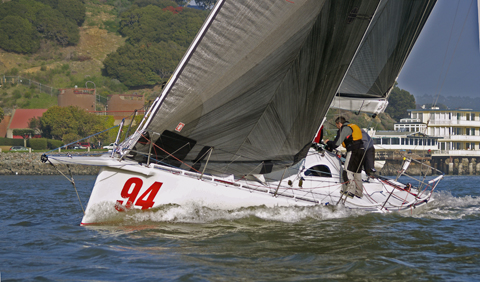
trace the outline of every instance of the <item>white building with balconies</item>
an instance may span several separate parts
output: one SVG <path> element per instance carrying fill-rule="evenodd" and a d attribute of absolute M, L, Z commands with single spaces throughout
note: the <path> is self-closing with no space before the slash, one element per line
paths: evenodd
<path fill-rule="evenodd" d="M 415 131 L 402 130 L 388 131 L 377 131 L 371 128 L 367 132 L 373 139 L 374 146 L 376 150 L 387 151 L 394 150 L 399 151 L 416 152 L 421 151 L 425 152 L 434 151 L 438 150 L 438 145 L 441 137 L 437 137 L 429 136 L 423 133 Z"/>
<path fill-rule="evenodd" d="M 475 111 L 471 109 L 454 109 L 456 110 L 446 109 L 433 108 L 429 109 L 422 109 L 408 110 L 410 114 L 410 120 L 415 120 L 415 127 L 418 123 L 419 132 L 423 133 L 429 136 L 442 138 L 438 140 L 438 150 L 435 154 L 441 154 L 461 156 L 480 156 L 480 111 Z M 407 126 L 402 128 L 408 128 Z"/>
<path fill-rule="evenodd" d="M 400 120 L 400 123 L 398 123 L 394 124 L 394 131 L 401 132 L 425 132 L 426 124 L 422 123 L 419 119 L 405 118 Z"/>

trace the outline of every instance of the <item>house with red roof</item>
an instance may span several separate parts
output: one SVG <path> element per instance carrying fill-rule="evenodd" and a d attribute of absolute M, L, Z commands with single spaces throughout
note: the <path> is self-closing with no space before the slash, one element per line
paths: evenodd
<path fill-rule="evenodd" d="M 6 132 L 6 137 L 9 138 L 19 139 L 23 139 L 23 136 L 13 135 L 13 131 L 16 129 L 29 129 L 28 124 L 30 119 L 40 117 L 48 110 L 46 109 L 14 109 L 9 121 Z"/>

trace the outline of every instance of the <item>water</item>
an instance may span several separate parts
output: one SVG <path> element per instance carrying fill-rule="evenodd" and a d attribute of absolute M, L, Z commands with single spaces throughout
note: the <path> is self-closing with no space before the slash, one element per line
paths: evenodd
<path fill-rule="evenodd" d="M 82 214 L 79 202 L 72 186 L 62 176 L 0 176 L 1 221 L 0 244 L 0 263 L 1 281 L 249 281 L 447 281 L 480 281 L 480 219 L 479 176 L 448 176 L 441 182 L 435 195 L 436 200 L 425 209 L 411 214 L 370 214 L 352 211 L 333 211 L 324 207 L 294 208 L 253 208 L 230 211 L 217 211 L 194 206 L 183 207 L 167 206 L 153 211 L 126 213 L 112 226 L 79 227 Z M 95 176 L 77 176 L 76 181 L 81 199 L 87 201 Z"/>

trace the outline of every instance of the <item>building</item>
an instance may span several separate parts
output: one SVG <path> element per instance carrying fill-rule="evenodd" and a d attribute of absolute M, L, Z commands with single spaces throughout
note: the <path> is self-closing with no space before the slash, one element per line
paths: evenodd
<path fill-rule="evenodd" d="M 441 138 L 438 142 L 438 154 L 469 156 L 480 156 L 480 111 L 475 111 L 471 109 L 457 109 L 453 110 L 447 109 L 440 110 L 437 106 L 436 108 L 408 110 L 410 114 L 410 118 L 417 120 L 424 125 L 424 133 L 428 135 Z"/>
<path fill-rule="evenodd" d="M 129 117 L 133 116 L 134 111 L 137 110 L 139 115 L 144 114 L 144 106 L 145 102 L 144 95 L 132 94 L 121 94 L 109 95 L 106 104 L 98 102 L 96 95 L 96 89 L 81 88 L 77 88 L 63 89 L 59 89 L 60 92 L 58 96 L 58 106 L 64 107 L 69 106 L 76 106 L 89 112 L 104 115 L 109 115 L 114 116 L 115 124 L 119 124 L 124 118 L 129 121 Z"/>
<path fill-rule="evenodd" d="M 96 96 L 95 89 L 79 88 L 71 88 L 69 89 L 59 89 L 58 100 L 58 106 L 62 107 L 73 106 L 77 106 L 80 108 L 90 112 L 96 110 Z"/>
<path fill-rule="evenodd" d="M 401 132 L 425 132 L 426 126 L 427 125 L 423 123 L 419 121 L 421 120 L 409 118 L 405 118 L 400 120 L 400 123 L 398 123 L 394 124 L 394 131 Z"/>
<path fill-rule="evenodd" d="M 439 141 L 442 137 L 437 137 L 429 136 L 425 134 L 420 132 L 400 131 L 377 131 L 370 129 L 367 133 L 372 137 L 376 151 L 385 150 L 403 150 L 408 152 L 427 151 L 434 151 L 438 150 Z"/>
<path fill-rule="evenodd" d="M 114 116 L 115 122 L 117 125 L 125 117 L 128 121 L 130 117 L 131 117 L 135 110 L 139 110 L 138 114 L 144 114 L 144 110 L 143 110 L 145 102 L 144 95 L 130 94 L 121 94 L 119 95 L 110 95 L 107 103 L 106 114 Z"/>
<path fill-rule="evenodd" d="M 47 109 L 17 109 L 13 111 L 8 123 L 6 132 L 6 136 L 0 136 L 3 137 L 21 139 L 23 139 L 23 136 L 14 135 L 14 130 L 29 129 L 28 122 L 29 124 L 30 119 L 35 118 L 42 117 L 43 113 L 47 111 Z M 38 136 L 31 136 L 34 137 L 40 137 Z"/>

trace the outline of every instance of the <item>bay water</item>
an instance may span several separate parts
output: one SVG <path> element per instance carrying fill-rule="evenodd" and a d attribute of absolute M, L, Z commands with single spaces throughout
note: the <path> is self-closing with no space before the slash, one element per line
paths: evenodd
<path fill-rule="evenodd" d="M 332 210 L 326 207 L 304 207 L 274 208 L 258 207 L 227 211 L 212 210 L 199 206 L 167 206 L 149 211 L 125 213 L 118 222 L 108 225 L 83 227 L 79 225 L 82 217 L 82 209 L 73 186 L 62 176 L 30 176 L 9 175 L 0 177 L 0 281 L 480 281 L 480 176 L 445 176 L 434 194 L 435 200 L 422 209 L 407 213 L 376 214 L 347 210 Z M 76 176 L 75 181 L 82 204 L 86 204 L 96 176 Z"/>

